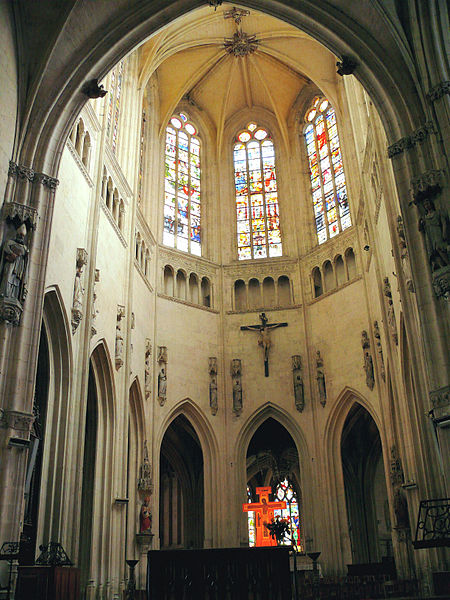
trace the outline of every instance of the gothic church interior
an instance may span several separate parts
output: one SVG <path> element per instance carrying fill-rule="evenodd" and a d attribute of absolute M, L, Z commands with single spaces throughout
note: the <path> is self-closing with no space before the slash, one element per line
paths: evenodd
<path fill-rule="evenodd" d="M 450 240 L 448 189 L 449 126 L 448 11 L 445 2 L 383 1 L 225 2 L 49 1 L 1 3 L 0 186 L 4 194 L 0 283 L 0 480 L 1 542 L 23 540 L 31 563 L 40 553 L 39 546 L 58 541 L 80 570 L 82 598 L 119 599 L 128 581 L 126 559 L 137 559 L 136 586 L 144 590 L 148 549 L 241 548 L 255 543 L 254 523 L 242 503 L 258 501 L 257 488 L 266 486 L 295 508 L 295 528 L 291 533 L 301 554 L 319 550 L 321 574 L 343 578 L 349 565 L 393 561 L 399 578 L 418 580 L 424 592 L 433 590 L 433 573 L 449 571 L 447 547 L 413 548 L 421 501 L 449 498 L 449 343 Z M 6 586 L 7 568 L 0 571 L 0 584 Z"/>

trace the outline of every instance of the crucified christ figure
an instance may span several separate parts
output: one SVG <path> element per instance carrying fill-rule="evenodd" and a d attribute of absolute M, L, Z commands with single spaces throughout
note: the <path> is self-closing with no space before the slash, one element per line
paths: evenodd
<path fill-rule="evenodd" d="M 269 324 L 265 313 L 261 313 L 259 316 L 262 324 L 255 325 L 241 326 L 240 330 L 257 331 L 259 334 L 258 341 L 258 345 L 262 347 L 264 354 L 265 376 L 269 377 L 269 365 L 268 361 L 269 357 L 269 352 L 272 345 L 270 337 L 270 330 L 280 327 L 286 327 L 288 323 L 275 323 Z"/>

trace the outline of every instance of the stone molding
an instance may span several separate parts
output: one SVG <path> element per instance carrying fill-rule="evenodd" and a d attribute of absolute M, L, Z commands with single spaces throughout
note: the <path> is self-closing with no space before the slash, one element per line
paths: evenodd
<path fill-rule="evenodd" d="M 133 197 L 133 192 L 120 166 L 117 158 L 109 144 L 105 144 L 105 160 L 104 165 L 106 168 L 125 203 L 128 203 L 128 200 Z"/>
<path fill-rule="evenodd" d="M 280 259 L 269 259 L 263 262 L 253 260 L 242 264 L 234 265 L 227 265 L 223 267 L 225 276 L 234 281 L 237 279 L 249 280 L 253 278 L 264 278 L 268 276 L 275 277 L 286 275 L 291 277 L 293 272 L 298 263 L 298 259 L 282 258 Z"/>
<path fill-rule="evenodd" d="M 292 305 L 280 306 L 273 306 L 269 307 L 267 306 L 263 306 L 251 308 L 240 310 L 227 310 L 225 314 L 230 315 L 236 314 L 259 313 L 265 310 L 272 312 L 273 311 L 283 311 L 287 310 L 298 309 L 302 307 L 302 304 L 290 304 Z"/>
<path fill-rule="evenodd" d="M 0 427 L 5 428 L 5 429 L 10 428 L 22 432 L 29 433 L 32 425 L 35 419 L 35 415 L 32 414 L 14 410 L 2 410 L 0 417 Z"/>
<path fill-rule="evenodd" d="M 435 390 L 430 392 L 430 398 L 433 408 L 441 408 L 446 407 L 450 405 L 450 385 L 448 385 Z"/>
<path fill-rule="evenodd" d="M 158 297 L 175 302 L 191 307 L 209 312 L 216 314 L 220 314 L 220 311 L 216 309 L 202 305 L 194 303 L 178 298 L 161 293 L 157 293 Z"/>
<path fill-rule="evenodd" d="M 346 250 L 350 247 L 352 248 L 356 257 L 358 248 L 356 244 L 356 226 L 352 225 L 351 227 L 342 232 L 334 238 L 328 240 L 322 244 L 316 246 L 310 251 L 302 257 L 301 261 L 308 275 L 315 266 L 320 266 L 327 260 L 333 261 L 335 256 L 339 254 L 344 255 Z"/>
<path fill-rule="evenodd" d="M 111 212 L 106 205 L 106 204 L 102 198 L 100 200 L 101 207 L 107 218 L 116 232 L 122 244 L 126 249 L 128 245 L 127 242 L 125 238 L 114 219 L 112 214 Z"/>
<path fill-rule="evenodd" d="M 201 277 L 205 276 L 210 278 L 212 280 L 219 268 L 219 265 L 201 257 L 197 257 L 174 249 L 159 247 L 159 263 L 162 268 L 167 264 L 176 270 L 181 269 L 185 270 L 189 274 L 194 273 Z"/>
<path fill-rule="evenodd" d="M 139 273 L 150 292 L 153 292 L 154 290 L 150 282 L 147 277 L 144 273 L 137 259 L 134 259 L 134 265 L 136 269 Z"/>
<path fill-rule="evenodd" d="M 414 147 L 415 145 L 423 143 L 428 136 L 432 133 L 436 133 L 436 130 L 433 121 L 427 121 L 426 123 L 418 128 L 409 135 L 402 138 L 388 146 L 388 156 L 390 159 Z"/>
<path fill-rule="evenodd" d="M 427 93 L 427 97 L 432 103 L 439 99 L 446 95 L 450 94 L 450 81 L 442 81 L 430 89 L 431 90 Z"/>
<path fill-rule="evenodd" d="M 58 179 L 41 172 L 36 172 L 33 168 L 18 164 L 11 160 L 9 162 L 8 175 L 16 179 L 27 179 L 31 183 L 39 183 L 52 190 L 56 189 L 59 183 Z"/>
<path fill-rule="evenodd" d="M 3 205 L 3 219 L 13 221 L 17 227 L 25 222 L 30 228 L 34 230 L 37 224 L 38 214 L 36 209 L 27 205 L 14 202 L 8 202 Z"/>
<path fill-rule="evenodd" d="M 155 247 L 157 243 L 155 238 L 144 215 L 139 207 L 137 207 L 136 214 L 136 222 L 135 227 L 140 233 L 142 237 L 153 254 Z"/>
<path fill-rule="evenodd" d="M 77 164 L 79 168 L 86 180 L 90 188 L 92 188 L 94 184 L 85 165 L 84 164 L 69 137 L 66 144 L 72 156 Z"/>
<path fill-rule="evenodd" d="M 333 294 L 358 281 L 362 279 L 362 274 L 357 274 L 353 279 L 347 281 L 331 290 L 325 292 L 316 298 L 313 298 L 307 301 L 306 304 L 308 306 L 313 304 Z"/>

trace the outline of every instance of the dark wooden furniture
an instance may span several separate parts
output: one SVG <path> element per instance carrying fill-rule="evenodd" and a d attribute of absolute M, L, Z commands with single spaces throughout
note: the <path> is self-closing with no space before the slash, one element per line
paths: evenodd
<path fill-rule="evenodd" d="M 65 566 L 61 567 L 55 566 L 19 566 L 15 600 L 79 600 L 80 596 L 80 572 L 78 568 Z"/>
<path fill-rule="evenodd" d="M 291 600 L 291 575 L 289 567 L 289 547 L 271 547 L 269 548 L 240 548 L 192 550 L 165 550 L 148 552 L 148 571 L 147 578 L 148 600 L 249 600 Z"/>

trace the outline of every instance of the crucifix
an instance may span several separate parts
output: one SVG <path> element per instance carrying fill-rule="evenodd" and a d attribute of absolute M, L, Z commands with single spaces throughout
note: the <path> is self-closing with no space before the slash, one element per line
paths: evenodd
<path fill-rule="evenodd" d="M 271 330 L 280 327 L 285 327 L 289 325 L 286 322 L 269 324 L 265 313 L 261 313 L 259 316 L 262 324 L 255 325 L 241 326 L 240 329 L 242 330 L 257 331 L 259 334 L 258 345 L 262 347 L 264 352 L 264 357 L 265 377 L 269 377 L 269 364 L 268 360 L 269 356 L 269 351 L 272 344 L 269 335 Z"/>
<path fill-rule="evenodd" d="M 269 531 L 264 525 L 266 523 L 270 523 L 274 517 L 274 510 L 286 508 L 286 501 L 281 501 L 269 502 L 269 496 L 272 490 L 270 486 L 268 487 L 260 487 L 256 488 L 256 493 L 259 497 L 259 503 L 243 503 L 243 511 L 248 512 L 250 511 L 255 513 L 255 519 L 256 539 L 255 544 L 257 547 L 264 546 L 276 546 L 277 544 L 276 540 L 271 537 Z"/>

